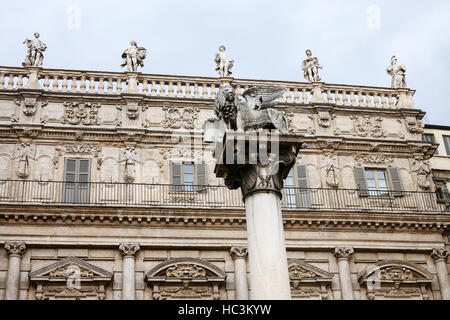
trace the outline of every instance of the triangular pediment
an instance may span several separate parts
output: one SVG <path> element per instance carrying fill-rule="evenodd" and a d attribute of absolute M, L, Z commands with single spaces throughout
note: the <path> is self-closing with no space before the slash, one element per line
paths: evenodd
<path fill-rule="evenodd" d="M 321 269 L 314 266 L 301 260 L 295 259 L 288 259 L 288 267 L 289 277 L 291 281 L 310 282 L 331 282 L 334 275 L 333 274 Z"/>
<path fill-rule="evenodd" d="M 107 282 L 112 280 L 113 274 L 103 269 L 93 265 L 79 258 L 73 257 L 68 257 L 35 271 L 30 273 L 29 276 L 31 281 L 39 282 L 46 281 L 65 281 L 70 278 L 75 278 L 81 281 L 103 281 Z"/>

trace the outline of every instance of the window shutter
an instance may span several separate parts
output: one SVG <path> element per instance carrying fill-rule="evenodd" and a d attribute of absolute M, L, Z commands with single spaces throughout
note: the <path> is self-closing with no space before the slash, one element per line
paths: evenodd
<path fill-rule="evenodd" d="M 195 164 L 195 168 L 196 182 L 195 181 L 196 187 L 196 191 L 206 190 L 207 188 L 208 181 L 207 176 L 207 167 L 206 163 L 202 162 L 200 163 Z"/>
<path fill-rule="evenodd" d="M 388 170 L 390 178 L 391 186 L 394 198 L 395 197 L 404 196 L 404 192 L 398 168 L 388 168 Z"/>
<path fill-rule="evenodd" d="M 65 159 L 64 176 L 64 180 L 65 182 L 63 186 L 63 202 L 66 203 L 72 203 L 74 202 L 75 190 L 76 174 L 77 166 L 77 160 L 75 159 Z"/>
<path fill-rule="evenodd" d="M 311 204 L 310 198 L 309 181 L 308 183 L 307 166 L 305 165 L 296 165 L 297 187 L 297 206 L 300 208 L 310 208 Z"/>
<path fill-rule="evenodd" d="M 79 203 L 89 203 L 90 180 L 90 160 L 88 159 L 79 159 L 79 165 L 77 181 L 81 183 L 77 183 L 78 190 L 77 194 Z"/>
<path fill-rule="evenodd" d="M 184 190 L 183 186 L 182 177 L 182 164 L 178 162 L 171 162 L 171 190 L 174 192 L 179 192 Z"/>
<path fill-rule="evenodd" d="M 449 155 L 450 157 L 450 136 L 443 136 L 444 144 L 446 149 L 447 155 Z"/>
<path fill-rule="evenodd" d="M 362 196 L 369 196 L 369 192 L 367 182 L 365 176 L 365 171 L 363 167 L 355 167 L 354 170 L 356 183 L 359 195 Z"/>

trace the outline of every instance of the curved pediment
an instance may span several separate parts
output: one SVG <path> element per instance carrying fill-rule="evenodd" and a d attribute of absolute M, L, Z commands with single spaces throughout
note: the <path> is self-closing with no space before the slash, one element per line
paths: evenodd
<path fill-rule="evenodd" d="M 29 277 L 31 281 L 39 282 L 46 281 L 65 281 L 69 278 L 74 277 L 82 281 L 112 281 L 113 274 L 103 269 L 93 265 L 81 259 L 74 257 L 68 257 L 30 273 Z"/>
<path fill-rule="evenodd" d="M 225 272 L 207 261 L 195 258 L 174 258 L 163 262 L 152 269 L 147 273 L 146 278 L 147 281 L 164 281 L 172 279 L 188 280 L 195 281 L 205 281 L 209 282 L 214 281 L 225 281 L 226 276 Z"/>
<path fill-rule="evenodd" d="M 432 274 L 417 264 L 405 261 L 397 260 L 385 260 L 369 266 L 359 275 L 358 279 L 361 284 L 369 281 L 392 282 L 403 282 L 408 283 L 431 282 L 432 280 Z"/>

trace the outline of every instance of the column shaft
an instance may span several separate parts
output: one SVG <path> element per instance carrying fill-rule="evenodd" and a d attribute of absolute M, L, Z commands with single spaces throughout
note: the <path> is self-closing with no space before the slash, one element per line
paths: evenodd
<path fill-rule="evenodd" d="M 122 278 L 123 276 L 122 283 L 123 283 L 122 290 L 122 300 L 135 300 L 135 257 L 133 256 L 124 256 L 123 259 L 123 269 Z"/>
<path fill-rule="evenodd" d="M 260 192 L 248 196 L 245 200 L 247 223 L 251 297 L 252 300 L 284 300 L 291 299 L 290 287 L 286 252 L 280 202 L 278 195 L 272 192 Z"/>
<path fill-rule="evenodd" d="M 236 296 L 236 300 L 248 300 L 248 291 L 247 276 L 246 259 L 244 258 L 236 258 L 234 263 L 235 265 L 235 284 Z"/>
<path fill-rule="evenodd" d="M 19 294 L 20 278 L 21 256 L 13 254 L 9 256 L 8 270 L 6 282 L 5 295 L 5 300 L 18 300 Z"/>
<path fill-rule="evenodd" d="M 338 259 L 338 264 L 340 283 L 341 291 L 343 300 L 354 300 L 353 291 L 349 265 L 349 261 L 347 259 L 343 258 L 342 259 Z"/>
<path fill-rule="evenodd" d="M 435 261 L 435 266 L 441 291 L 442 300 L 450 300 L 450 281 L 449 279 L 447 266 L 445 260 L 442 259 L 440 260 Z"/>

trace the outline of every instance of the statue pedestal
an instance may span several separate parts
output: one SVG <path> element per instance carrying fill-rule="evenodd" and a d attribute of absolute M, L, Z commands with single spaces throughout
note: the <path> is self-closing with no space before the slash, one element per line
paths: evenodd
<path fill-rule="evenodd" d="M 132 94 L 135 93 L 139 93 L 138 82 L 137 78 L 140 73 L 138 72 L 126 72 L 127 76 L 127 86 L 124 92 L 124 93 L 128 93 Z"/>
<path fill-rule="evenodd" d="M 39 82 L 39 78 L 38 73 L 43 69 L 40 67 L 27 67 L 27 69 L 29 72 L 28 76 L 28 80 L 26 84 L 25 84 L 23 88 L 26 89 L 37 90 L 41 90 L 43 89 L 40 84 Z"/>
<path fill-rule="evenodd" d="M 248 240 L 248 245 L 251 297 L 252 300 L 287 300 L 291 298 L 281 207 L 281 191 L 283 187 L 283 181 L 296 161 L 296 157 L 302 145 L 302 138 L 297 135 L 281 135 L 264 130 L 249 132 L 242 132 L 226 131 L 223 142 L 216 144 L 215 156 L 217 161 L 215 172 L 216 176 L 224 178 L 226 186 L 231 189 L 241 188 L 245 205 Z"/>

